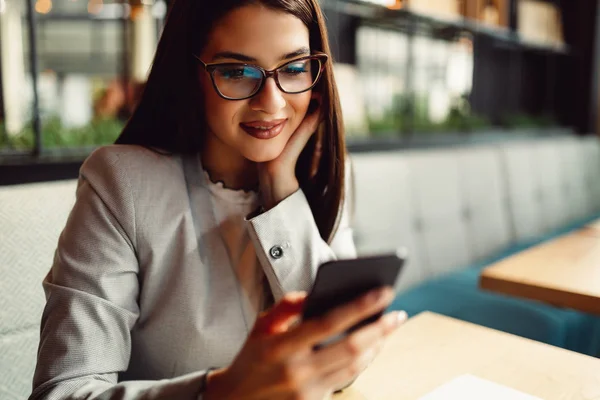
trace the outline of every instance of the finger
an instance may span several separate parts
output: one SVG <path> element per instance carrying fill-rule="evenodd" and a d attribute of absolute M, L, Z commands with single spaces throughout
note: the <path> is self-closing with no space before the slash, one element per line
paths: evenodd
<path fill-rule="evenodd" d="M 367 352 L 372 351 L 377 354 L 387 336 L 403 323 L 406 321 L 406 312 L 391 312 L 381 318 L 377 321 L 354 332 L 338 342 L 323 348 L 316 352 L 310 360 L 318 374 L 323 375 L 332 373 L 339 369 L 352 363 L 358 358 L 362 357 Z"/>
<path fill-rule="evenodd" d="M 321 93 L 315 92 L 311 92 L 311 99 L 309 105 L 305 114 L 305 119 L 310 116 L 314 116 L 318 123 L 323 118 L 323 110 L 322 103 L 323 97 Z"/>
<path fill-rule="evenodd" d="M 338 365 L 348 364 L 369 350 L 375 350 L 382 344 L 386 337 L 402 324 L 406 319 L 406 313 L 402 312 L 392 312 L 382 317 L 377 321 L 362 328 L 352 333 L 336 343 L 323 348 L 316 352 L 312 360 L 316 366 L 323 366 L 321 370 L 323 373 L 328 372 L 334 372 L 327 370 L 327 360 L 339 360 Z"/>
<path fill-rule="evenodd" d="M 298 154 L 306 145 L 308 141 L 316 131 L 322 119 L 322 96 L 318 93 L 312 93 L 312 101 L 317 101 L 317 108 L 314 110 L 308 110 L 303 120 L 289 140 L 287 147 L 289 153 Z"/>
<path fill-rule="evenodd" d="M 322 382 L 324 378 L 336 372 L 352 366 L 357 363 L 363 365 L 362 359 L 366 359 L 370 364 L 379 352 L 387 335 L 406 318 L 399 312 L 394 312 L 363 328 L 356 331 L 340 342 L 315 352 L 308 348 L 296 352 L 293 357 L 297 360 L 291 365 L 289 375 L 295 375 L 294 382 L 305 382 L 300 386 L 305 387 L 314 385 L 323 388 Z M 277 358 L 280 354 L 277 349 Z M 298 386 L 297 383 L 291 386 Z"/>
<path fill-rule="evenodd" d="M 374 349 L 366 352 L 360 357 L 348 365 L 325 376 L 321 381 L 322 387 L 332 391 L 348 386 L 350 382 L 354 381 L 361 373 L 365 371 L 375 356 Z"/>
<path fill-rule="evenodd" d="M 258 319 L 252 333 L 254 335 L 269 335 L 284 332 L 290 328 L 297 320 L 300 316 L 303 308 L 306 297 L 306 292 L 293 292 L 287 294 L 272 308 L 261 315 Z"/>
<path fill-rule="evenodd" d="M 299 348 L 303 348 L 308 346 L 312 347 L 323 342 L 327 339 L 343 333 L 358 323 L 371 316 L 383 310 L 390 304 L 394 297 L 394 291 L 389 287 L 384 287 L 370 292 L 358 298 L 327 313 L 325 316 L 309 320 L 292 329 L 280 337 L 282 351 L 287 351 L 292 353 Z"/>
<path fill-rule="evenodd" d="M 311 98 L 311 102 L 315 102 L 315 105 L 312 109 L 310 106 L 305 115 L 304 120 L 306 123 L 302 127 L 301 133 L 306 133 L 303 135 L 296 135 L 301 136 L 307 140 L 312 136 L 317 129 L 319 125 L 323 119 L 323 96 L 319 93 L 313 91 Z"/>

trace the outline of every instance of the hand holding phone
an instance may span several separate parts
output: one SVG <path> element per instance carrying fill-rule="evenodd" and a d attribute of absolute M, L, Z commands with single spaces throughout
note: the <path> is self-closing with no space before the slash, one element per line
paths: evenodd
<path fill-rule="evenodd" d="M 206 399 L 234 400 L 265 398 L 300 398 L 323 399 L 332 392 L 348 386 L 373 360 L 381 349 L 385 341 L 405 320 L 405 314 L 392 312 L 379 320 L 353 333 L 334 344 L 315 349 L 315 345 L 327 341 L 331 336 L 345 331 L 351 326 L 388 306 L 393 298 L 393 292 L 388 289 L 372 291 L 360 298 L 341 306 L 318 321 L 311 320 L 298 324 L 296 319 L 301 315 L 306 299 L 306 293 L 288 293 L 276 305 L 259 316 L 243 347 L 230 365 L 211 374 L 208 379 Z"/>
<path fill-rule="evenodd" d="M 333 309 L 347 303 L 371 290 L 384 286 L 394 287 L 406 260 L 406 251 L 402 249 L 396 253 L 378 256 L 328 262 L 319 267 L 314 285 L 307 298 L 303 312 L 303 321 L 322 316 Z M 383 313 L 383 311 L 364 320 L 350 329 L 348 333 L 377 320 Z"/>

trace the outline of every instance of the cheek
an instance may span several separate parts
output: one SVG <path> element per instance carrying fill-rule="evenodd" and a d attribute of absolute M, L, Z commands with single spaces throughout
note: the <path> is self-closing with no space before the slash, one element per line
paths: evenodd
<path fill-rule="evenodd" d="M 202 80 L 202 91 L 204 99 L 205 114 L 210 130 L 219 135 L 223 131 L 227 131 L 234 121 L 240 107 L 241 107 L 240 102 L 226 100 L 219 96 L 214 89 L 210 80 Z"/>

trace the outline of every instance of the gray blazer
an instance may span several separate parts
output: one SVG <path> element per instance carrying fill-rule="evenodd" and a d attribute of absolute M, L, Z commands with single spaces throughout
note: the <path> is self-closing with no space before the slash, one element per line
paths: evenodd
<path fill-rule="evenodd" d="M 254 321 L 244 321 L 237 279 L 229 265 L 225 247 L 216 228 L 210 197 L 198 157 L 165 156 L 136 146 L 108 146 L 95 151 L 81 167 L 76 203 L 59 240 L 52 268 L 43 283 L 47 302 L 42 318 L 40 343 L 31 399 L 201 399 L 201 382 L 207 367 L 227 366 L 241 348 Z M 267 212 L 248 220 L 248 230 L 275 302 L 289 291 L 307 290 L 311 287 L 318 265 L 331 259 L 356 257 L 345 206 L 339 228 L 330 246 L 321 239 L 304 194 L 298 191 Z"/>

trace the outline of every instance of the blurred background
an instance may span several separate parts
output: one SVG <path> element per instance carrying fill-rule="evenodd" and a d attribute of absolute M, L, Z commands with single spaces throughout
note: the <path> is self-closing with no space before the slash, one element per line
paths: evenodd
<path fill-rule="evenodd" d="M 432 146 L 570 132 L 587 135 L 598 131 L 598 63 L 600 59 L 598 4 L 591 0 L 321 0 L 327 19 L 335 61 L 335 67 L 351 149 Z M 149 68 L 171 0 L 0 0 L 0 159 L 2 183 L 18 183 L 41 174 L 59 174 L 66 167 L 72 172 L 94 147 L 114 141 L 134 107 Z M 31 169 L 31 164 L 41 165 L 50 161 L 51 168 Z"/>
<path fill-rule="evenodd" d="M 600 358 L 600 78 L 600 8 L 597 0 L 320 0 L 325 12 L 353 167 L 353 237 L 359 255 L 387 253 L 404 246 L 409 251 L 408 261 L 397 284 L 397 296 L 391 309 L 404 309 L 411 317 L 426 310 Z M 134 109 L 147 75 L 172 0 L 0 0 L 0 281 L 0 399 L 25 399 L 31 387 L 45 297 L 40 285 L 52 262 L 59 236 L 73 207 L 80 164 L 96 147 L 114 142 Z M 513 373 L 519 384 L 543 378 L 537 386 L 564 398 L 599 392 L 597 375 L 579 380 L 559 362 L 543 363 L 559 372 L 540 374 L 539 363 L 523 363 L 532 376 Z M 453 361 L 444 351 L 454 351 L 450 344 L 439 355 L 427 344 L 425 354 L 436 354 L 435 370 L 425 361 L 413 372 L 418 378 L 468 364 Z M 502 358 L 479 361 L 487 377 L 492 365 L 502 365 L 500 382 L 515 369 Z"/>

